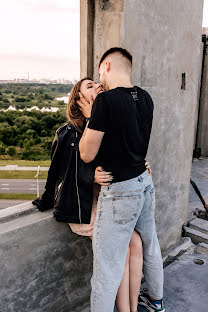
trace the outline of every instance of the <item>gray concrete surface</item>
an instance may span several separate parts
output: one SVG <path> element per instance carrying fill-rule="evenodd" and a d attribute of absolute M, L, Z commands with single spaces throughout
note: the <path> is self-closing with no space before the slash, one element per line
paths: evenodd
<path fill-rule="evenodd" d="M 56 222 L 52 215 L 52 211 L 42 213 L 37 212 L 12 219 L 7 219 L 0 225 L 0 269 L 0 312 L 7 312 L 89 312 L 90 279 L 92 268 L 92 255 L 91 242 L 89 238 L 81 237 L 71 232 L 68 225 Z"/>
<path fill-rule="evenodd" d="M 197 218 L 189 222 L 189 227 L 196 230 L 201 231 L 203 233 L 208 234 L 208 221 L 206 220 L 204 220 L 200 218 Z"/>
<path fill-rule="evenodd" d="M 27 215 L 38 211 L 37 207 L 33 205 L 31 201 L 26 201 L 28 202 L 17 205 L 11 206 L 7 208 L 0 210 L 0 223 L 5 223 L 12 219 L 18 218 L 19 217 L 23 215 Z"/>
<path fill-rule="evenodd" d="M 89 312 L 90 279 L 92 274 L 92 253 L 91 242 L 88 238 L 79 236 L 71 232 L 67 224 L 59 223 L 53 218 L 51 210 L 43 213 L 38 212 L 31 204 L 31 203 L 8 208 L 0 211 L 0 218 L 2 222 L 0 228 L 0 292 L 1 312 L 18 312 L 22 311 L 33 312 Z M 165 268 L 164 300 L 167 312 L 207 312 L 207 307 L 208 267 L 208 254 L 193 254 L 193 246 L 188 238 L 182 238 L 181 244 L 169 253 L 173 258 L 189 247 L 190 251 L 179 258 Z M 198 265 L 193 262 L 195 258 L 205 260 L 204 265 Z M 199 251 L 203 251 L 206 246 L 202 245 Z M 139 312 L 145 312 L 145 309 L 139 308 Z M 198 310 L 195 309 L 198 303 Z"/>
<path fill-rule="evenodd" d="M 204 253 L 208 254 L 208 244 L 204 243 L 200 243 L 198 244 L 196 249 L 198 253 Z"/>
<path fill-rule="evenodd" d="M 193 243 L 195 244 L 202 243 L 200 242 L 208 243 L 208 234 L 202 232 L 198 230 L 188 227 L 184 226 L 184 232 L 185 236 L 190 237 Z"/>
<path fill-rule="evenodd" d="M 207 204 L 208 202 L 208 158 L 206 157 L 202 157 L 199 159 L 194 159 L 192 163 L 192 165 L 191 176 L 194 181 L 198 187 L 200 191 L 206 202 Z M 188 219 L 192 218 L 193 213 L 196 208 L 203 210 L 204 210 L 203 206 L 198 196 L 194 190 L 191 184 L 190 184 L 189 205 L 189 210 Z"/>
<path fill-rule="evenodd" d="M 164 299 L 166 310 L 166 312 L 208 312 L 208 298 L 207 294 L 208 284 L 208 255 L 202 254 L 185 254 L 177 260 L 164 269 Z M 205 262 L 202 266 L 194 263 L 194 259 L 201 259 Z"/>
<path fill-rule="evenodd" d="M 208 298 L 207 294 L 208 284 L 208 254 L 200 253 L 186 253 L 179 258 L 164 269 L 164 301 L 166 312 L 208 312 Z M 138 309 L 139 312 L 148 312 L 145 308 L 139 306 Z M 199 262 L 196 260 L 201 260 L 205 262 L 202 265 L 194 263 L 194 261 Z M 142 289 L 146 287 L 145 282 L 142 286 Z"/>
<path fill-rule="evenodd" d="M 153 99 L 155 104 L 154 120 L 149 150 L 147 159 L 151 164 L 156 191 L 156 222 L 161 248 L 166 250 L 180 240 L 182 226 L 187 219 L 190 176 L 194 141 L 195 121 L 198 108 L 197 102 L 198 98 L 201 67 L 201 46 L 203 1 L 184 0 L 182 5 L 181 0 L 171 1 L 122 0 L 116 1 L 95 1 L 94 20 L 93 26 L 87 30 L 93 33 L 93 62 L 89 59 L 93 66 L 93 79 L 98 79 L 97 65 L 102 54 L 109 48 L 113 46 L 121 46 L 128 49 L 133 54 L 133 68 L 132 83 L 142 87 L 149 92 Z M 181 90 L 182 78 L 182 73 L 186 73 L 186 90 Z M 87 64 L 87 56 L 81 48 L 81 56 L 86 60 L 85 67 Z M 86 32 L 81 34 L 81 46 L 85 39 Z M 87 7 L 89 1 L 81 0 Z"/>
<path fill-rule="evenodd" d="M 18 200 L 14 199 L 16 200 L 0 200 L 0 209 L 4 209 L 9 207 L 12 206 L 10 207 L 17 205 L 28 202 L 28 200 Z"/>
<path fill-rule="evenodd" d="M 35 179 L 0 179 L 0 193 L 6 193 L 10 194 L 14 193 L 31 194 L 36 194 L 37 192 L 37 180 Z M 46 180 L 42 179 L 40 179 L 39 182 L 39 192 L 42 193 L 44 192 Z"/>

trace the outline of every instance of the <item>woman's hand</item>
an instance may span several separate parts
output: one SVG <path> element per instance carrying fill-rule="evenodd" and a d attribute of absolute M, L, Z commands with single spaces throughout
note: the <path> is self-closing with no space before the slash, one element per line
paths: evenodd
<path fill-rule="evenodd" d="M 90 118 L 91 114 L 92 105 L 94 101 L 93 97 L 91 96 L 90 102 L 88 102 L 81 92 L 79 92 L 80 100 L 77 100 L 77 102 L 79 106 L 81 111 L 85 118 Z"/>
<path fill-rule="evenodd" d="M 94 175 L 95 182 L 103 186 L 108 186 L 112 182 L 113 178 L 111 174 L 111 172 L 105 172 L 101 166 L 100 166 L 96 168 L 95 173 L 95 177 Z"/>
<path fill-rule="evenodd" d="M 152 175 L 152 171 L 150 167 L 150 163 L 149 162 L 145 162 L 145 165 L 148 172 L 151 177 Z"/>

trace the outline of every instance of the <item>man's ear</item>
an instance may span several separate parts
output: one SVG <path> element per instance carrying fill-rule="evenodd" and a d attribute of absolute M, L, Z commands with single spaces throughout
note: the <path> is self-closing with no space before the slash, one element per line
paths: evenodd
<path fill-rule="evenodd" d="M 111 64 L 108 60 L 106 63 L 106 71 L 109 72 L 111 68 Z"/>

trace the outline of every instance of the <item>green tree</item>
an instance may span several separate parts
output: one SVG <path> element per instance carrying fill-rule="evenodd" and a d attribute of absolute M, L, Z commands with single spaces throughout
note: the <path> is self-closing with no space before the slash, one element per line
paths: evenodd
<path fill-rule="evenodd" d="M 16 150 L 15 147 L 11 146 L 7 149 L 7 154 L 11 156 L 14 156 L 16 154 Z"/>
<path fill-rule="evenodd" d="M 6 154 L 6 150 L 4 146 L 0 146 L 0 155 L 2 156 Z"/>

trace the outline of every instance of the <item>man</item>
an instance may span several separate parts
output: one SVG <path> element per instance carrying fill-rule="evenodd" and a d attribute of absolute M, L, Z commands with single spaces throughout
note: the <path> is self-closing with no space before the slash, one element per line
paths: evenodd
<path fill-rule="evenodd" d="M 143 291 L 138 302 L 152 311 L 165 311 L 162 300 L 163 294 L 163 267 L 160 249 L 156 233 L 154 216 L 155 200 L 155 192 L 152 180 L 145 167 L 145 160 L 151 132 L 153 113 L 153 103 L 148 93 L 138 87 L 133 87 L 130 80 L 132 65 L 132 57 L 127 50 L 120 48 L 111 48 L 102 55 L 99 65 L 99 72 L 100 80 L 107 92 L 98 95 L 93 103 L 92 112 L 79 145 L 82 160 L 89 163 L 95 159 L 107 172 L 112 172 L 113 180 L 110 186 L 102 186 L 99 197 L 96 217 L 93 234 L 93 275 L 91 281 L 92 290 L 91 295 L 91 312 L 113 312 L 116 294 L 121 281 L 129 242 L 134 229 L 141 235 L 143 243 L 143 252 L 144 260 L 143 269 L 149 293 Z"/>

